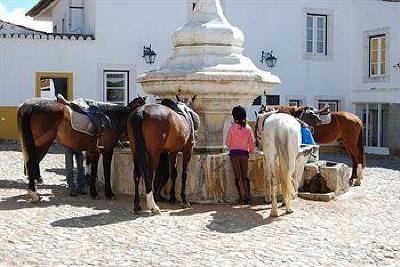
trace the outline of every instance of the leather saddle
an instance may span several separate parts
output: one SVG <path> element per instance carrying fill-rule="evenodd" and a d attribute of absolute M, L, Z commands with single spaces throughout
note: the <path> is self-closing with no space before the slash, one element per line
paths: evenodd
<path fill-rule="evenodd" d="M 321 122 L 321 124 L 330 124 L 331 122 L 331 115 L 330 108 L 331 107 L 327 106 L 326 107 L 319 111 L 318 112 L 320 116 Z"/>
<path fill-rule="evenodd" d="M 97 106 L 93 105 L 88 105 L 83 99 L 78 99 L 73 101 L 69 101 L 65 99 L 62 95 L 59 94 L 55 97 L 57 98 L 57 102 L 65 105 L 71 107 L 71 125 L 74 130 L 93 136 L 99 137 L 108 129 L 112 127 L 111 121 Z"/>
<path fill-rule="evenodd" d="M 329 115 L 330 113 L 330 108 L 331 107 L 327 106 L 323 108 L 323 109 L 317 112 L 321 115 Z"/>
<path fill-rule="evenodd" d="M 192 124 L 194 132 L 196 130 L 196 126 L 194 120 L 191 115 L 185 108 L 186 107 L 185 105 L 181 103 L 177 103 L 170 99 L 163 99 L 160 104 L 168 107 L 175 111 L 178 114 L 184 117 L 189 124 Z"/>

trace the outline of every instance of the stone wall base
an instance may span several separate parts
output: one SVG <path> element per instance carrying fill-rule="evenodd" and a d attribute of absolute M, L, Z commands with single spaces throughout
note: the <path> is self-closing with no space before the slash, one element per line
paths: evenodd
<path fill-rule="evenodd" d="M 194 154 L 189 164 L 188 177 L 186 187 L 186 199 L 192 202 L 213 203 L 235 203 L 238 199 L 238 193 L 235 186 L 233 172 L 230 160 L 227 153 L 213 155 L 203 154 Z M 133 195 L 134 191 L 133 172 L 133 165 L 131 153 L 129 149 L 121 149 L 117 148 L 114 152 L 111 175 L 112 186 L 114 193 Z M 261 151 L 250 156 L 249 163 L 249 173 L 251 184 L 251 195 L 254 202 L 263 201 L 265 196 L 264 167 L 264 155 Z M 296 169 L 295 176 L 299 185 L 303 185 L 303 171 L 306 163 L 318 160 L 319 151 L 317 146 L 307 146 L 301 148 L 296 161 Z M 178 176 L 176 184 L 176 198 L 180 201 L 181 183 L 181 157 L 178 157 Z M 99 167 L 99 180 L 102 181 L 102 167 L 100 162 Z M 140 192 L 144 193 L 144 184 L 141 180 Z M 169 193 L 169 185 L 167 185 L 167 190 Z M 164 192 L 166 197 L 169 195 Z"/>

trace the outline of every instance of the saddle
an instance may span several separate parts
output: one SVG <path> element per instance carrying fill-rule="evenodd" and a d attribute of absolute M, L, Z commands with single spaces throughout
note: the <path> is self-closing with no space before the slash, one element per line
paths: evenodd
<path fill-rule="evenodd" d="M 331 107 L 327 106 L 325 107 L 321 110 L 319 112 L 320 115 L 329 115 L 330 113 L 330 108 Z"/>
<path fill-rule="evenodd" d="M 320 123 L 323 124 L 327 124 L 331 123 L 331 113 L 330 108 L 331 107 L 327 106 L 326 107 L 319 111 L 319 114 L 322 122 Z"/>
<path fill-rule="evenodd" d="M 106 130 L 112 127 L 110 119 L 97 107 L 93 105 L 89 105 L 82 99 L 78 99 L 73 101 L 69 101 L 65 99 L 62 95 L 59 94 L 55 97 L 57 98 L 57 102 L 65 105 L 70 107 L 71 123 L 72 128 L 77 131 L 87 134 L 91 136 L 95 136 L 99 138 Z"/>
<path fill-rule="evenodd" d="M 170 108 L 176 112 L 177 113 L 181 115 L 186 117 L 186 113 L 182 107 L 181 107 L 176 103 L 173 100 L 169 99 L 162 99 L 161 104 L 162 105 L 166 106 Z"/>

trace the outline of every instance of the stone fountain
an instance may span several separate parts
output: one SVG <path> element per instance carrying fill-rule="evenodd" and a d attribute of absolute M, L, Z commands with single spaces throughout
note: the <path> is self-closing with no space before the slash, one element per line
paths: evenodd
<path fill-rule="evenodd" d="M 242 54 L 243 50 L 244 35 L 239 29 L 231 25 L 224 16 L 219 0 L 198 0 L 193 15 L 188 22 L 176 31 L 172 36 L 173 48 L 172 56 L 157 70 L 138 76 L 137 81 L 147 93 L 161 97 L 174 99 L 176 95 L 187 96 L 191 97 L 197 95 L 194 109 L 200 115 L 202 124 L 197 136 L 196 149 L 189 166 L 188 177 L 186 191 L 188 200 L 198 202 L 231 202 L 236 200 L 238 195 L 234 183 L 233 173 L 228 153 L 223 153 L 224 123 L 229 116 L 233 106 L 238 105 L 249 106 L 257 96 L 271 92 L 274 86 L 280 83 L 280 79 L 270 73 L 258 69 L 251 60 Z M 115 193 L 133 194 L 132 175 L 132 158 L 129 150 L 115 150 L 112 171 L 112 184 Z M 251 196 L 256 197 L 265 197 L 264 172 L 264 161 L 262 152 L 250 157 L 249 168 L 249 174 L 251 182 Z M 310 147 L 300 150 L 296 164 L 296 179 L 302 179 L 305 163 L 314 160 L 313 156 L 318 155 L 317 147 Z M 179 200 L 180 194 L 180 186 L 176 186 L 176 195 Z M 177 184 L 181 184 L 179 174 Z"/>
<path fill-rule="evenodd" d="M 173 46 L 173 54 L 160 69 L 138 76 L 137 82 L 141 83 L 143 90 L 147 93 L 161 97 L 174 99 L 175 95 L 190 96 L 197 95 L 195 103 L 195 109 L 200 115 L 202 124 L 198 134 L 196 150 L 203 152 L 222 152 L 223 146 L 223 132 L 224 122 L 230 114 L 233 106 L 238 105 L 249 106 L 257 96 L 271 92 L 274 85 L 280 84 L 280 79 L 269 72 L 262 71 L 255 66 L 251 60 L 242 54 L 243 50 L 244 35 L 240 30 L 229 23 L 224 15 L 219 0 L 198 0 L 193 15 L 186 24 L 179 28 L 172 36 Z"/>

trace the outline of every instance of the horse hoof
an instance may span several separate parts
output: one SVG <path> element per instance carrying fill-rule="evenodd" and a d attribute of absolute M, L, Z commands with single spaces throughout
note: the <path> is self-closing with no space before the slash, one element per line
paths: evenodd
<path fill-rule="evenodd" d="M 361 186 L 361 181 L 358 179 L 356 179 L 353 185 L 356 186 Z"/>
<path fill-rule="evenodd" d="M 270 217 L 274 217 L 275 218 L 279 216 L 278 210 L 272 209 L 270 215 Z"/>
<path fill-rule="evenodd" d="M 31 190 L 28 190 L 28 195 L 30 199 L 30 202 L 33 203 L 39 203 L 41 201 L 41 197 L 38 193 Z"/>
<path fill-rule="evenodd" d="M 161 215 L 161 213 L 160 209 L 152 209 L 151 211 L 153 215 Z"/>
<path fill-rule="evenodd" d="M 42 184 L 43 183 L 43 179 L 40 177 L 41 178 L 37 178 L 36 181 L 38 184 Z"/>
<path fill-rule="evenodd" d="M 91 195 L 92 199 L 96 199 L 98 196 L 98 194 L 96 193 L 90 193 L 90 197 Z"/>
<path fill-rule="evenodd" d="M 177 202 L 176 198 L 170 198 L 169 202 L 172 204 L 176 204 L 176 200 Z"/>
<path fill-rule="evenodd" d="M 351 179 L 349 179 L 349 186 L 353 186 L 354 181 L 351 177 Z"/>
<path fill-rule="evenodd" d="M 182 207 L 185 208 L 190 208 L 191 206 L 192 205 L 188 202 L 184 202 L 186 203 L 182 203 Z"/>
<path fill-rule="evenodd" d="M 287 209 L 286 212 L 286 214 L 290 214 L 294 212 L 293 211 L 292 209 Z"/>
<path fill-rule="evenodd" d="M 141 206 L 137 207 L 134 208 L 134 213 L 137 214 L 141 212 L 142 210 Z"/>

